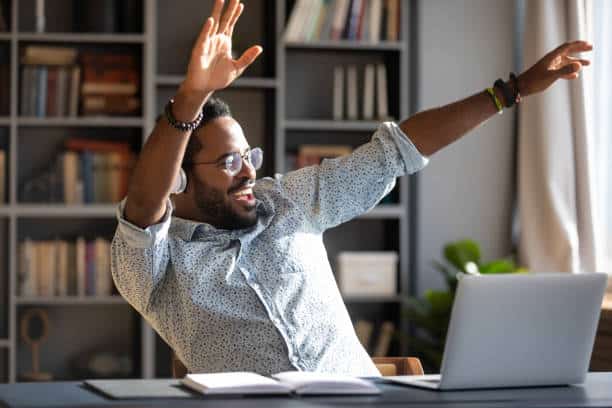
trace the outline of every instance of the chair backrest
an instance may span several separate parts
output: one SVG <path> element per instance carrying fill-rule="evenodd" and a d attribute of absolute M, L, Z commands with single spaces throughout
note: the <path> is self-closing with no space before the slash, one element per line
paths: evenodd
<path fill-rule="evenodd" d="M 382 376 L 407 375 L 423 375 L 424 373 L 423 368 L 418 358 L 410 357 L 374 357 L 373 361 Z M 188 371 L 182 362 L 172 352 L 172 370 L 174 378 L 184 378 Z"/>

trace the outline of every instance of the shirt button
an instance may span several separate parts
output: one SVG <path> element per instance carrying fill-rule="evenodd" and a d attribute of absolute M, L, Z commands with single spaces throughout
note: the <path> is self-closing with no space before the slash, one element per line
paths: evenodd
<path fill-rule="evenodd" d="M 275 318 L 272 318 L 272 323 L 276 326 L 280 326 L 280 322 L 279 319 Z"/>

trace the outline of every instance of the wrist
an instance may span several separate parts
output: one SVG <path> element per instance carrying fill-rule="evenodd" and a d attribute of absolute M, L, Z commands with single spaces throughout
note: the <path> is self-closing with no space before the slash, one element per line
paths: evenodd
<path fill-rule="evenodd" d="M 191 122 L 197 117 L 205 103 L 212 94 L 211 92 L 190 89 L 183 84 L 182 83 L 174 97 L 173 112 L 175 118 L 180 121 L 185 122 Z"/>

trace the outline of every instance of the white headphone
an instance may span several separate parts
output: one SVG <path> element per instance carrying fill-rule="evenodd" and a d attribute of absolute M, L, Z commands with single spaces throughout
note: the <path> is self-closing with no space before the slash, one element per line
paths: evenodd
<path fill-rule="evenodd" d="M 187 179 L 186 174 L 182 168 L 180 168 L 179 172 L 176 177 L 174 183 L 172 190 L 172 194 L 177 194 L 181 193 L 185 190 L 187 183 Z"/>

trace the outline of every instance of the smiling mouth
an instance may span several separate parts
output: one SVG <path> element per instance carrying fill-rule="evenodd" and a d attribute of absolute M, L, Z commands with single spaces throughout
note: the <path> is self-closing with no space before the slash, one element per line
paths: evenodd
<path fill-rule="evenodd" d="M 249 206 L 254 205 L 255 201 L 255 197 L 253 193 L 252 188 L 245 188 L 231 194 L 231 197 L 239 203 L 249 205 Z"/>

